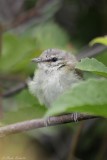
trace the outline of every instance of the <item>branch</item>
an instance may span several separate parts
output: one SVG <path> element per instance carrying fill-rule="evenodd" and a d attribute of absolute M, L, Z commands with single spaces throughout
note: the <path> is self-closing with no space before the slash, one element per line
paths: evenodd
<path fill-rule="evenodd" d="M 22 82 L 24 83 L 21 83 L 18 85 L 14 87 L 13 87 L 4 93 L 3 92 L 2 97 L 6 98 L 9 97 L 10 97 L 18 93 L 22 90 L 26 88 L 27 88 L 27 82 Z"/>
<path fill-rule="evenodd" d="M 100 44 L 95 44 L 97 45 L 93 45 L 92 47 L 87 46 L 82 49 L 79 53 L 79 54 L 76 55 L 78 60 L 81 60 L 82 58 L 89 57 L 90 58 L 95 56 L 105 51 L 107 51 L 107 46 Z"/>
<path fill-rule="evenodd" d="M 49 117 L 45 119 L 35 119 L 22 122 L 17 122 L 19 123 L 12 124 L 2 127 L 0 127 L 0 137 L 1 137 L 11 134 L 20 133 L 28 130 L 40 128 L 51 126 L 55 126 L 55 125 L 67 123 L 71 122 L 75 122 L 74 118 L 74 114 L 72 113 L 73 114 L 68 114 L 64 115 L 56 116 Z M 78 119 L 77 117 L 78 121 L 80 121 L 90 119 L 97 118 L 101 118 L 100 116 L 96 116 L 92 115 L 82 114 L 78 113 Z"/>

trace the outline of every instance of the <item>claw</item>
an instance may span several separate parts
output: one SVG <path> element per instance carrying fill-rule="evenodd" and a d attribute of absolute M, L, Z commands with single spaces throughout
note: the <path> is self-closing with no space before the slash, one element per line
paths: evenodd
<path fill-rule="evenodd" d="M 50 122 L 50 117 L 49 117 L 45 120 L 44 124 L 46 127 L 49 126 Z"/>
<path fill-rule="evenodd" d="M 78 113 L 73 113 L 74 122 L 78 122 Z"/>

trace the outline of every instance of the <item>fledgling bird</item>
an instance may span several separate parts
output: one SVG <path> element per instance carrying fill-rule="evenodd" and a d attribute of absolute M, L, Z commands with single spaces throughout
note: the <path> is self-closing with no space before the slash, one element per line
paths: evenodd
<path fill-rule="evenodd" d="M 34 74 L 33 80 L 29 81 L 28 86 L 31 93 L 38 98 L 40 103 L 43 104 L 45 104 L 46 107 L 51 107 L 52 103 L 62 94 L 68 89 L 73 86 L 74 83 L 78 83 L 81 79 L 82 81 L 82 74 L 74 68 L 77 62 L 76 57 L 70 53 L 63 50 L 57 49 L 47 49 L 49 50 L 45 50 L 38 58 L 34 58 L 32 61 L 36 63 L 37 63 L 37 69 Z"/>

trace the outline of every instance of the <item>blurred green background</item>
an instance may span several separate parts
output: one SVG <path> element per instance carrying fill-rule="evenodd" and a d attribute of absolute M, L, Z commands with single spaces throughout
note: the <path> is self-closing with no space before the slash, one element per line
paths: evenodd
<path fill-rule="evenodd" d="M 96 37 L 103 36 L 107 33 L 107 0 L 20 0 L 1 0 L 0 3 L 0 94 L 2 95 L 23 84 L 28 78 L 33 76 L 35 65 L 31 63 L 31 59 L 41 54 L 42 51 L 49 48 L 58 48 L 67 50 L 75 54 L 78 54 L 86 49 L 85 53 L 87 58 L 87 50 L 89 42 Z M 21 159 L 22 160 L 68 160 L 107 160 L 107 119 L 97 119 L 95 120 L 91 120 L 64 125 L 42 129 L 34 130 L 21 134 L 12 135 L 8 137 L 0 137 L 0 159 L 6 160 L 10 159 L 17 160 Z M 4 125 L 31 119 L 43 117 L 47 111 L 47 109 L 39 104 L 38 100 L 29 93 L 27 88 L 25 88 L 18 93 L 7 97 L 0 97 L 0 126 L 4 126 Z M 107 50 L 94 57 L 106 65 L 107 65 Z"/>

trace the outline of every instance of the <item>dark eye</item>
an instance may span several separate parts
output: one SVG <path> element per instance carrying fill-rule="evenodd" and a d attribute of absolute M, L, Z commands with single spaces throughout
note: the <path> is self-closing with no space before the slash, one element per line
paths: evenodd
<path fill-rule="evenodd" d="M 52 62 L 56 62 L 58 59 L 59 58 L 53 57 L 52 60 Z"/>

